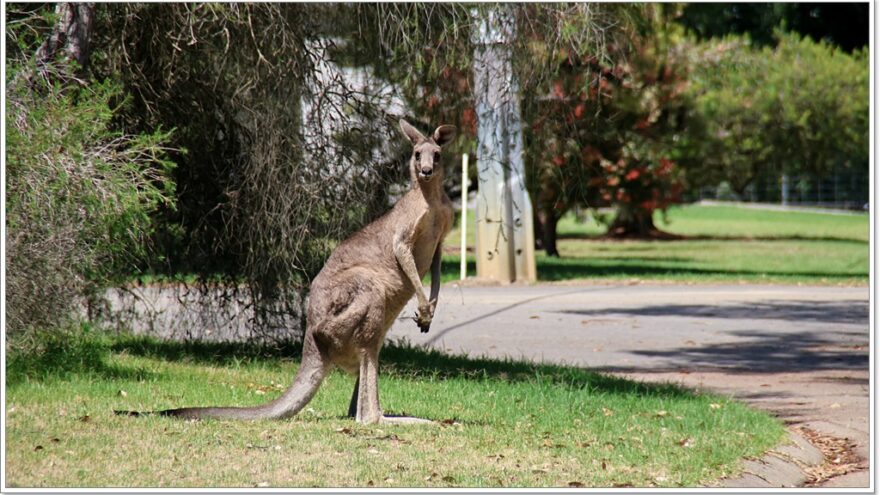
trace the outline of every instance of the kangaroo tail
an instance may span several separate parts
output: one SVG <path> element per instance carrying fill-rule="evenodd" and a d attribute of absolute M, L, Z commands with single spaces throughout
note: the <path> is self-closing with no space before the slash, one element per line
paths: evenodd
<path fill-rule="evenodd" d="M 319 388 L 329 369 L 328 365 L 315 344 L 313 336 L 308 331 L 304 343 L 302 363 L 290 387 L 278 398 L 268 403 L 252 407 L 199 407 L 172 409 L 146 413 L 127 411 L 116 411 L 116 414 L 135 416 L 154 414 L 190 419 L 219 418 L 245 420 L 272 419 L 280 419 L 290 417 L 296 414 L 308 404 Z"/>

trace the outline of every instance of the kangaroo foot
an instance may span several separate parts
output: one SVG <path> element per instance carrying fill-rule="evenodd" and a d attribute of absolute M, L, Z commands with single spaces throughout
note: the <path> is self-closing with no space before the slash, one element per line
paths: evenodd
<path fill-rule="evenodd" d="M 378 423 L 383 424 L 402 424 L 407 425 L 418 424 L 422 424 L 426 425 L 431 424 L 436 424 L 436 422 L 428 419 L 419 418 L 415 417 L 399 416 L 383 416 Z"/>

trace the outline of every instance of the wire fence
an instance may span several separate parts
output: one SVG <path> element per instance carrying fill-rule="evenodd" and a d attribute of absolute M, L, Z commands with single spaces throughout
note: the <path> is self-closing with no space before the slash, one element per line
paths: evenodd
<path fill-rule="evenodd" d="M 742 195 L 735 193 L 727 183 L 723 182 L 717 186 L 701 188 L 699 192 L 699 200 L 738 201 L 760 203 L 775 203 L 783 205 L 802 206 L 855 210 L 867 210 L 870 191 L 869 169 L 841 168 L 828 175 L 822 176 L 807 174 L 773 175 L 767 174 L 759 177 L 747 187 Z"/>

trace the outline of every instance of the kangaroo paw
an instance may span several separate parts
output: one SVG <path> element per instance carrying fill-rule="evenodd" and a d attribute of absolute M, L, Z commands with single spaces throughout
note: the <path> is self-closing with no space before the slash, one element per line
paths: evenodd
<path fill-rule="evenodd" d="M 422 333 L 426 333 L 429 331 L 432 320 L 432 315 L 421 312 L 416 315 L 413 319 L 416 322 Z"/>

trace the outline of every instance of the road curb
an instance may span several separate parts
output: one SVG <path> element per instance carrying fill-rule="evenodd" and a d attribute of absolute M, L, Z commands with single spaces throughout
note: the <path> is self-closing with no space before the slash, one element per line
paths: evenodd
<path fill-rule="evenodd" d="M 729 488 L 781 488 L 802 487 L 809 479 L 804 469 L 821 465 L 824 461 L 824 455 L 803 437 L 793 432 L 789 432 L 787 440 L 769 452 L 763 458 L 746 460 L 743 465 L 743 472 L 738 478 L 724 479 L 720 480 L 719 486 Z"/>
<path fill-rule="evenodd" d="M 867 441 L 869 437 L 868 433 L 832 422 L 819 420 L 805 422 L 801 426 L 809 428 L 830 436 L 851 440 L 855 442 L 854 452 L 866 463 L 870 458 L 869 445 Z"/>

